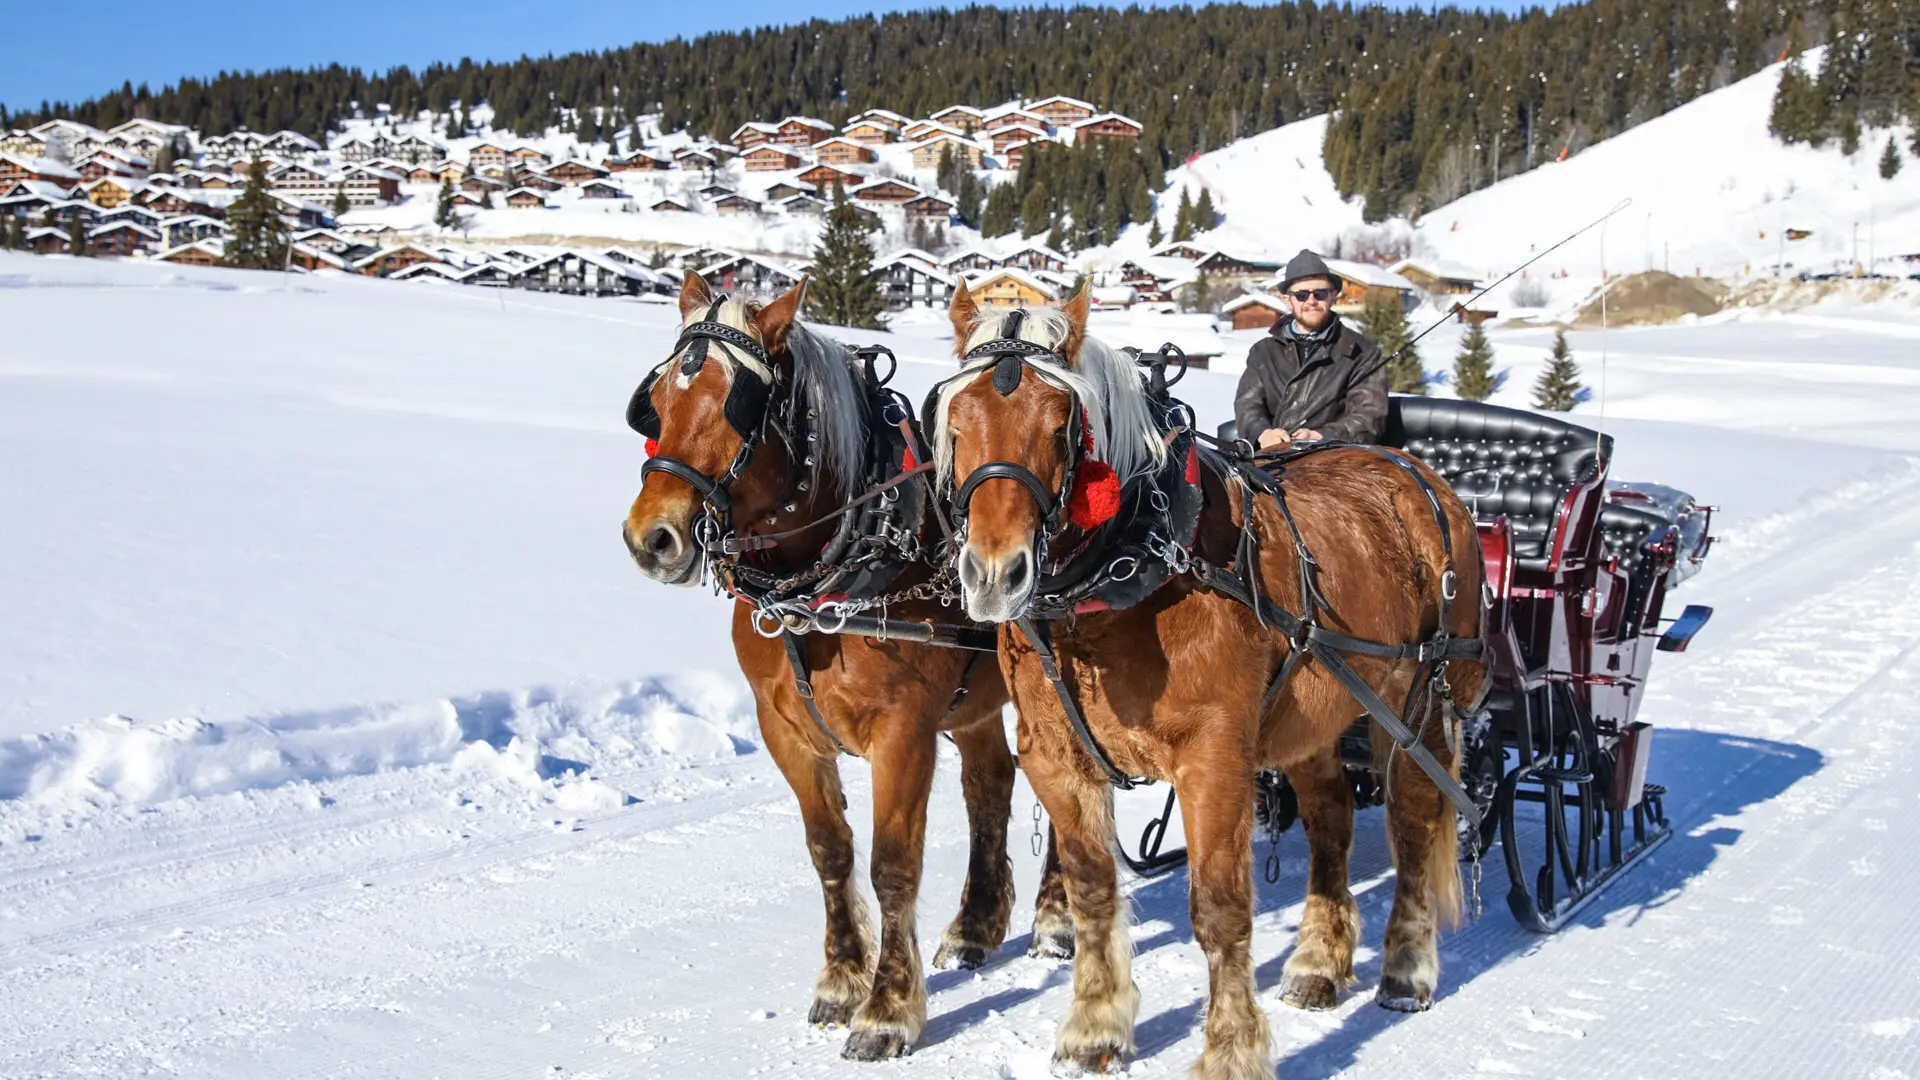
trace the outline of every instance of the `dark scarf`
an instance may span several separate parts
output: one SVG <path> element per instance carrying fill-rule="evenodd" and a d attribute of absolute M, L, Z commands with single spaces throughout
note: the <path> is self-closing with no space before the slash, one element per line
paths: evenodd
<path fill-rule="evenodd" d="M 1290 318 L 1283 323 L 1283 331 L 1286 337 L 1295 344 L 1303 368 L 1323 351 L 1329 349 L 1340 327 L 1340 316 L 1331 312 L 1328 321 L 1318 331 L 1308 332 L 1303 330 L 1296 319 Z"/>

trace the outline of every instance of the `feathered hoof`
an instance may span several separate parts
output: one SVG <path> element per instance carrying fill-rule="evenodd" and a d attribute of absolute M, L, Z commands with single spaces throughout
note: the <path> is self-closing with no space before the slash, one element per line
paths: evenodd
<path fill-rule="evenodd" d="M 880 1061 L 904 1056 L 910 1051 L 910 1039 L 902 1032 L 888 1028 L 873 1028 L 853 1032 L 849 1037 L 842 1051 L 842 1058 L 854 1061 Z"/>
<path fill-rule="evenodd" d="M 1072 959 L 1075 954 L 1075 936 L 1071 929 L 1054 931 L 1034 931 L 1028 952 L 1029 957 L 1049 959 Z"/>
<path fill-rule="evenodd" d="M 980 967 L 986 963 L 991 953 L 990 949 L 977 944 L 943 941 L 937 950 L 932 965 L 938 970 L 970 970 Z"/>
<path fill-rule="evenodd" d="M 1382 1007 L 1394 1011 L 1406 1013 L 1424 1012 L 1431 1008 L 1433 1002 L 1432 989 L 1421 990 L 1408 981 L 1395 977 L 1383 977 L 1375 998 L 1376 1003 Z"/>
<path fill-rule="evenodd" d="M 1280 999 L 1284 1004 L 1307 1011 L 1325 1011 L 1336 1008 L 1338 997 L 1338 988 L 1333 980 L 1323 975 L 1303 973 L 1287 974 L 1282 981 Z"/>
<path fill-rule="evenodd" d="M 809 1024 L 820 1027 L 842 1027 L 848 1025 L 859 1003 L 855 1001 L 836 1001 L 817 997 L 813 1002 L 808 1015 Z"/>
<path fill-rule="evenodd" d="M 1068 1050 L 1064 1048 L 1056 1051 L 1051 1070 L 1054 1075 L 1067 1077 L 1116 1073 L 1122 1070 L 1126 1063 L 1127 1051 L 1117 1044 L 1097 1044 Z"/>

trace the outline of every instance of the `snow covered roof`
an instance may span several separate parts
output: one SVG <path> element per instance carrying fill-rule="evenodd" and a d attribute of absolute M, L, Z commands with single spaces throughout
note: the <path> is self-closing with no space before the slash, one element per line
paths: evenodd
<path fill-rule="evenodd" d="M 200 251 L 217 258 L 224 258 L 224 243 L 218 239 L 207 238 L 189 242 L 166 250 L 158 254 L 156 258 L 164 260 L 189 251 Z"/>
<path fill-rule="evenodd" d="M 153 229 L 130 220 L 121 220 L 107 223 L 96 227 L 88 231 L 88 237 L 103 235 L 109 232 L 126 229 L 130 229 L 151 240 L 160 240 L 160 233 Z"/>
<path fill-rule="evenodd" d="M 14 183 L 0 193 L 8 198 L 26 195 L 52 200 L 63 201 L 69 197 L 69 188 L 49 181 L 33 180 L 22 180 Z"/>
<path fill-rule="evenodd" d="M 947 106 L 930 114 L 930 119 L 937 120 L 943 116 L 963 113 L 979 119 L 982 115 L 981 109 L 975 107 L 961 104 Z"/>
<path fill-rule="evenodd" d="M 26 158 L 11 154 L 0 153 L 0 160 L 14 165 L 30 173 L 51 176 L 68 177 L 77 181 L 81 178 L 78 171 L 64 163 L 44 157 Z"/>
<path fill-rule="evenodd" d="M 923 195 L 928 194 L 921 188 L 908 182 L 887 177 L 881 177 L 860 185 L 848 192 L 849 197 L 860 198 L 861 192 L 887 185 L 895 185 L 909 189 L 917 195 Z"/>
<path fill-rule="evenodd" d="M 574 258 L 620 276 L 644 281 L 651 280 L 650 275 L 638 272 L 640 268 L 608 258 L 603 255 L 576 249 L 564 249 L 534 261 L 518 269 L 516 273 L 528 271 L 565 258 Z"/>
<path fill-rule="evenodd" d="M 969 289 L 979 289 L 996 280 L 1007 278 L 1017 281 L 1049 297 L 1057 295 L 1058 289 L 1056 285 L 1033 273 L 1014 267 L 1000 267 L 994 269 L 962 272 L 961 277 L 967 282 Z"/>
<path fill-rule="evenodd" d="M 896 112 L 882 108 L 868 108 L 850 119 L 849 126 L 862 122 L 876 120 L 901 128 L 911 122 L 910 118 Z"/>
<path fill-rule="evenodd" d="M 1338 259 L 1326 259 L 1329 269 L 1344 280 L 1357 282 L 1367 286 L 1393 289 L 1399 291 L 1410 291 L 1415 287 L 1411 281 L 1388 269 L 1377 265 Z"/>
<path fill-rule="evenodd" d="M 1065 255 L 1039 242 L 1026 240 L 1009 247 L 998 248 L 1002 253 L 999 257 L 1003 259 L 1009 259 L 1026 252 L 1032 252 L 1037 253 L 1066 265 L 1069 261 Z"/>
<path fill-rule="evenodd" d="M 1029 103 L 1028 110 L 1036 110 L 1047 105 L 1057 103 L 1085 109 L 1091 112 L 1096 111 L 1095 106 L 1090 103 L 1064 95 L 1055 95 Z"/>
<path fill-rule="evenodd" d="M 721 252 L 721 257 L 705 266 L 700 268 L 698 272 L 704 276 L 711 273 L 717 273 L 730 264 L 741 261 L 751 262 L 791 277 L 800 277 L 798 269 L 782 262 L 772 259 L 753 255 L 729 252 Z"/>
<path fill-rule="evenodd" d="M 352 266 L 356 268 L 360 268 L 371 264 L 377 260 L 396 253 L 407 251 L 413 251 L 437 260 L 439 257 L 426 249 L 414 244 L 401 244 L 381 248 L 377 251 L 353 261 Z"/>
<path fill-rule="evenodd" d="M 1073 125 L 1075 129 L 1086 127 L 1109 121 L 1118 121 L 1134 128 L 1144 130 L 1141 123 L 1121 114 L 1108 112 L 1109 113 L 1099 113 Z"/>
<path fill-rule="evenodd" d="M 451 266 L 443 262 L 424 262 L 405 268 L 388 276 L 393 280 L 409 280 L 421 277 L 432 277 L 452 281 L 459 281 L 464 275 L 466 271 Z"/>
<path fill-rule="evenodd" d="M 1246 307 L 1257 305 L 1284 313 L 1290 310 L 1283 299 L 1270 293 L 1259 291 L 1248 291 L 1221 307 L 1224 313 L 1230 313 Z"/>
<path fill-rule="evenodd" d="M 818 130 L 831 131 L 835 130 L 834 126 L 822 120 L 805 116 L 791 115 L 782 119 L 778 126 L 784 126 L 788 124 L 798 124 Z"/>
<path fill-rule="evenodd" d="M 1477 270 L 1463 264 L 1425 257 L 1410 257 L 1393 264 L 1389 269 L 1396 273 L 1408 269 L 1437 278 L 1477 283 L 1484 276 Z"/>

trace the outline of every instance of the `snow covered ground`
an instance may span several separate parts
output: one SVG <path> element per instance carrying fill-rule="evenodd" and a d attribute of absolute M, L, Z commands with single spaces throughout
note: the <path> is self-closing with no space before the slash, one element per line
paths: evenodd
<path fill-rule="evenodd" d="M 805 1025 L 821 909 L 792 796 L 763 752 L 732 663 L 720 601 L 643 581 L 613 536 L 636 485 L 640 448 L 620 420 L 628 392 L 673 336 L 663 307 L 383 282 L 0 255 L 0 872 L 0 1077 L 555 1077 L 816 1076 L 1041 1077 L 1068 994 L 1068 969 L 1023 955 L 1036 866 L 1018 835 L 1032 801 L 1016 795 L 1017 935 L 980 972 L 931 974 L 928 1032 L 912 1058 L 859 1069 L 837 1058 L 842 1036 Z M 1669 786 L 1677 837 L 1554 939 L 1527 936 L 1500 910 L 1501 868 L 1487 867 L 1485 916 L 1443 943 L 1447 973 L 1434 1011 L 1409 1018 L 1370 1005 L 1392 875 L 1376 811 L 1361 822 L 1353 872 L 1368 926 L 1357 988 L 1336 1013 L 1297 1014 L 1271 997 L 1300 907 L 1304 845 L 1290 833 L 1283 882 L 1261 887 L 1254 953 L 1286 1076 L 1920 1076 L 1920 989 L 1912 890 L 1920 676 L 1920 321 L 1892 310 L 1740 319 L 1571 338 L 1593 382 L 1604 346 L 1617 477 L 1671 482 L 1721 506 L 1714 556 L 1679 598 L 1718 610 L 1688 655 L 1661 655 L 1643 715 L 1658 724 L 1652 778 Z M 1179 874 L 1131 887 L 1142 1008 L 1136 1076 L 1177 1076 L 1197 1052 L 1204 977 Z M 957 903 L 965 840 L 954 768 L 944 761 L 932 811 L 921 928 L 938 932 Z M 901 386 L 913 398 L 950 366 L 942 323 L 915 319 L 882 336 L 903 354 Z M 1493 334 L 1514 401 L 1537 366 L 1544 331 Z M 1232 373 L 1194 372 L 1185 388 L 1207 422 L 1223 419 Z M 849 762 L 851 818 L 865 836 L 870 787 L 864 765 Z"/>

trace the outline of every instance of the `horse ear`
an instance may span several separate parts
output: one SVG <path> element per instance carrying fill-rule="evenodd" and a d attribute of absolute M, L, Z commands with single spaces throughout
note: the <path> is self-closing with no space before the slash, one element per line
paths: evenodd
<path fill-rule="evenodd" d="M 1070 363 L 1078 357 L 1085 338 L 1085 330 L 1090 308 L 1090 286 L 1084 286 L 1065 304 L 1062 310 L 1069 324 L 1069 331 L 1063 346 L 1063 355 Z"/>
<path fill-rule="evenodd" d="M 704 278 L 696 271 L 689 269 L 685 275 L 680 292 L 678 304 L 683 321 L 691 316 L 694 311 L 708 307 L 713 303 L 714 298 L 711 288 Z"/>
<path fill-rule="evenodd" d="M 804 276 L 793 288 L 772 303 L 759 310 L 752 318 L 762 344 L 769 353 L 778 353 L 784 350 L 789 332 L 794 322 L 798 317 L 809 279 Z"/>
<path fill-rule="evenodd" d="M 972 331 L 973 325 L 979 314 L 979 307 L 972 297 L 963 278 L 957 278 L 953 297 L 950 306 L 950 317 L 955 334 L 955 349 L 956 355 L 964 354 L 967 340 Z"/>

